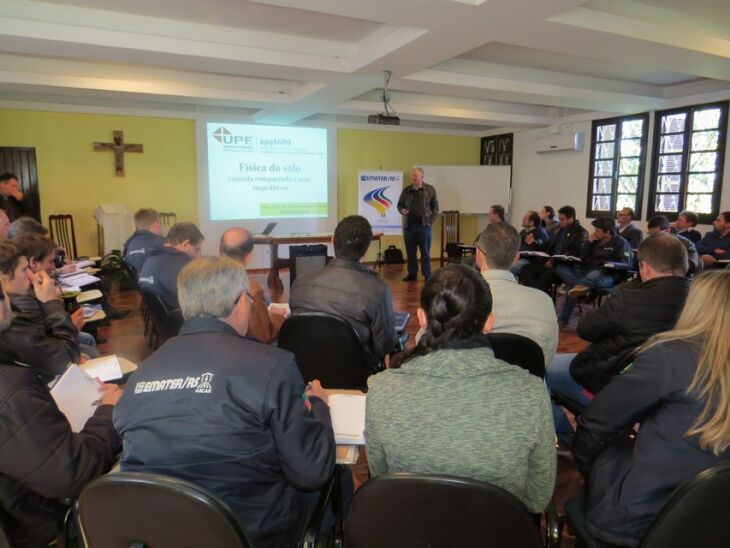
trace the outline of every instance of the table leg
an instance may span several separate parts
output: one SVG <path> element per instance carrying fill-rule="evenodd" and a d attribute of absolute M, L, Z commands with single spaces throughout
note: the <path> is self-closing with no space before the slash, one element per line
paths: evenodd
<path fill-rule="evenodd" d="M 270 288 L 275 289 L 280 291 L 283 290 L 283 284 L 279 276 L 278 270 L 279 270 L 278 248 L 278 244 L 272 243 L 270 246 L 270 256 L 271 264 L 269 273 L 267 277 L 267 284 Z"/>

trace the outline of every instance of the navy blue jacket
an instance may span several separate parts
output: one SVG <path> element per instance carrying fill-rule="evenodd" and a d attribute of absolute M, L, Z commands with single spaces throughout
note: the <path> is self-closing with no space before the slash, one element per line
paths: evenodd
<path fill-rule="evenodd" d="M 123 396 L 114 411 L 114 424 L 123 438 L 122 470 L 171 475 L 203 486 L 227 503 L 257 547 L 292 546 L 296 544 L 294 527 L 302 510 L 300 491 L 317 490 L 332 476 L 335 462 L 335 444 L 328 408 L 321 400 L 312 397 L 309 411 L 303 397 L 305 386 L 292 353 L 238 335 L 229 325 L 217 319 L 196 317 L 187 321 L 178 336 L 171 339 L 142 364 L 130 378 Z"/>
<path fill-rule="evenodd" d="M 580 257 L 581 248 L 588 236 L 586 229 L 576 220 L 570 227 L 559 229 L 548 245 L 548 254 L 553 255 L 561 254 Z"/>
<path fill-rule="evenodd" d="M 136 230 L 123 245 L 123 258 L 127 264 L 131 266 L 137 273 L 141 272 L 143 266 L 147 259 L 162 248 L 165 238 L 147 230 Z"/>
<path fill-rule="evenodd" d="M 188 255 L 169 246 L 163 246 L 152 256 L 148 258 L 143 267 L 138 279 L 140 290 L 148 289 L 158 295 L 169 310 L 180 309 L 177 294 L 177 279 L 181 270 L 191 259 Z"/>
<path fill-rule="evenodd" d="M 697 251 L 701 255 L 711 255 L 717 259 L 730 259 L 730 233 L 723 237 L 722 237 L 718 231 L 713 230 L 713 231 L 706 233 L 702 240 L 696 244 Z M 725 249 L 724 253 L 715 255 L 714 250 L 718 248 Z"/>
<path fill-rule="evenodd" d="M 601 266 L 607 262 L 614 262 L 627 264 L 631 264 L 631 250 L 627 241 L 619 235 L 614 235 L 607 243 L 601 243 L 598 241 L 590 241 L 585 243 L 582 248 L 580 256 L 585 265 L 594 267 Z"/>
<path fill-rule="evenodd" d="M 628 224 L 623 230 L 618 230 L 618 234 L 626 240 L 630 244 L 631 249 L 636 250 L 639 246 L 643 239 L 643 233 L 641 229 L 632 224 Z"/>
<path fill-rule="evenodd" d="M 539 226 L 531 229 L 523 229 L 520 233 L 520 251 L 545 251 L 549 242 L 549 238 L 546 230 Z M 524 239 L 530 234 L 533 236 L 534 240 L 532 244 L 527 244 Z"/>
<path fill-rule="evenodd" d="M 676 234 L 690 240 L 693 244 L 697 244 L 702 238 L 701 234 L 698 230 L 691 228 L 681 231 L 676 231 Z"/>

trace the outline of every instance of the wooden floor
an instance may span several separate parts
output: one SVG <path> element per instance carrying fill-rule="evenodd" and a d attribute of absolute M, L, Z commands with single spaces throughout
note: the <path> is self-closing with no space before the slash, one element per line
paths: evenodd
<path fill-rule="evenodd" d="M 113 290 L 110 296 L 110 302 L 116 307 L 131 312 L 126 318 L 113 321 L 109 327 L 99 329 L 99 337 L 106 341 L 98 346 L 103 354 L 117 354 L 139 364 L 151 353 L 145 342 L 143 334 L 143 323 L 139 311 L 140 298 L 136 291 L 127 291 L 121 292 Z M 422 279 L 411 283 L 402 282 L 401 278 L 405 275 L 404 265 L 385 265 L 381 270 L 380 277 L 391 287 L 394 309 L 409 312 L 411 316 L 408 326 L 409 344 L 412 344 L 418 328 L 416 312 L 423 283 Z M 559 457 L 555 496 L 560 514 L 565 501 L 582 492 L 583 480 L 569 458 Z M 575 334 L 575 324 L 581 314 L 577 309 L 569 327 L 560 333 L 558 353 L 579 352 L 588 345 Z M 367 465 L 365 453 L 363 448 L 358 464 L 352 467 L 357 487 L 367 479 Z M 287 271 L 283 271 L 281 275 L 285 290 L 271 293 L 273 302 L 287 302 L 289 295 L 289 277 Z M 266 288 L 266 272 L 253 272 L 250 276 Z M 564 546 L 574 546 L 573 539 L 564 533 Z M 583 315 L 591 310 L 591 305 L 583 305 Z M 558 300 L 558 308 L 562 306 L 562 299 Z M 437 268 L 435 261 L 432 268 Z"/>

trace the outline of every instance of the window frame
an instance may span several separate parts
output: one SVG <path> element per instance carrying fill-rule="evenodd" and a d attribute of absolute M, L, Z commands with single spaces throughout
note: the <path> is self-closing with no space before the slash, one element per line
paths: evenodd
<path fill-rule="evenodd" d="M 623 122 L 633 120 L 644 120 L 644 130 L 640 140 L 641 148 L 641 153 L 639 157 L 639 171 L 637 175 L 638 180 L 634 210 L 634 220 L 641 220 L 643 209 L 644 185 L 645 180 L 649 127 L 649 112 L 630 115 L 601 119 L 592 121 L 591 138 L 591 145 L 589 161 L 588 187 L 586 209 L 586 217 L 591 218 L 609 215 L 615 217 L 617 211 L 618 180 L 620 175 L 619 170 L 621 157 L 620 152 L 621 131 Z M 595 170 L 598 127 L 612 123 L 616 124 L 615 144 L 612 176 L 613 180 L 611 196 L 613 211 L 609 212 L 594 210 L 593 206 Z"/>
<path fill-rule="evenodd" d="M 714 107 L 719 107 L 721 111 L 718 129 L 719 133 L 717 153 L 718 157 L 715 171 L 716 177 L 712 194 L 712 209 L 710 213 L 697 213 L 699 220 L 698 224 L 712 224 L 720 211 L 721 198 L 728 127 L 728 109 L 730 102 L 726 100 L 717 102 L 707 103 L 663 110 L 655 112 L 654 124 L 652 140 L 652 159 L 651 184 L 647 209 L 649 216 L 664 215 L 671 221 L 676 221 L 680 212 L 686 209 L 686 200 L 688 192 L 690 151 L 691 147 L 692 128 L 695 114 L 698 110 L 703 110 Z M 661 126 L 663 116 L 687 113 L 683 135 L 684 139 L 682 152 L 681 179 L 679 194 L 679 211 L 675 212 L 656 211 L 656 202 L 657 188 L 661 141 Z"/>

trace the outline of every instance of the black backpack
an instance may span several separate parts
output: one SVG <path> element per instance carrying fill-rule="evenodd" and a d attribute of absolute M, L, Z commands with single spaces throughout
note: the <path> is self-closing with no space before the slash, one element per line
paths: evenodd
<path fill-rule="evenodd" d="M 384 262 L 387 264 L 403 264 L 404 262 L 403 252 L 394 245 L 390 245 L 384 252 Z"/>

